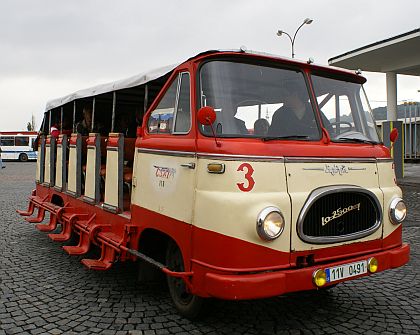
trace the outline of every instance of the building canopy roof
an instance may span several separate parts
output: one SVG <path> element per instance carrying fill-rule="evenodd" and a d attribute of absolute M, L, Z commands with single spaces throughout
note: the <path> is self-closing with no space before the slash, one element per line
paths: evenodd
<path fill-rule="evenodd" d="M 420 76 L 420 28 L 403 34 L 374 43 L 359 48 L 331 58 L 328 60 L 329 64 L 340 67 L 350 69 L 361 69 L 365 71 L 378 72 L 391 72 L 408 75 Z"/>

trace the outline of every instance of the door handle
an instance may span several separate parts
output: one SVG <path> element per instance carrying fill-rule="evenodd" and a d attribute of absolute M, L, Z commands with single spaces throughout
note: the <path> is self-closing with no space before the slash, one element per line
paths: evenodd
<path fill-rule="evenodd" d="M 191 169 L 195 169 L 195 165 L 197 164 L 193 163 L 184 163 L 186 164 L 181 164 L 182 167 L 185 167 Z"/>

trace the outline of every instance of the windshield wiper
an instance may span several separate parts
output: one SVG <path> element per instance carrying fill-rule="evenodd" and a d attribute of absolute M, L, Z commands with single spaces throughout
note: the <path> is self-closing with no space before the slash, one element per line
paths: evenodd
<path fill-rule="evenodd" d="M 356 138 L 342 138 L 338 139 L 333 139 L 333 141 L 342 142 L 354 142 L 370 144 L 379 144 L 379 142 L 364 139 Z"/>
<path fill-rule="evenodd" d="M 303 135 L 289 135 L 287 136 L 281 136 L 263 137 L 260 139 L 263 141 L 279 140 L 286 139 L 309 139 L 310 137 L 311 136 Z"/>

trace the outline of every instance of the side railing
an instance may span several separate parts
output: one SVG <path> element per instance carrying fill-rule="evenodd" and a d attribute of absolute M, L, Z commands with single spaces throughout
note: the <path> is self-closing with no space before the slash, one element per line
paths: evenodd
<path fill-rule="evenodd" d="M 415 102 L 405 102 L 404 105 L 404 119 L 403 123 L 404 131 L 404 145 L 405 159 L 414 159 L 412 160 L 420 159 L 420 104 Z"/>

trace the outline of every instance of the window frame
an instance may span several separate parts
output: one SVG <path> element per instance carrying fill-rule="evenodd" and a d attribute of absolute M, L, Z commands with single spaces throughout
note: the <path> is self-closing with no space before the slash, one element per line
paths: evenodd
<path fill-rule="evenodd" d="M 191 91 L 191 76 L 189 71 L 184 70 L 177 73 L 175 78 L 170 81 L 166 87 L 166 89 L 163 93 L 160 98 L 156 103 L 154 108 L 150 112 L 147 117 L 146 128 L 147 134 L 151 136 L 160 135 L 186 135 L 190 133 L 192 128 L 192 105 L 191 96 L 192 98 Z M 152 116 L 154 111 L 156 110 L 160 103 L 167 93 L 169 89 L 176 80 L 176 88 L 174 109 L 172 125 L 168 133 L 160 132 L 149 132 L 149 122 Z M 181 89 L 181 85 L 182 77 L 184 74 L 188 75 L 189 87 L 189 109 L 190 125 L 188 131 L 175 131 L 175 128 L 178 111 L 179 98 Z"/>
<path fill-rule="evenodd" d="M 191 87 L 191 77 L 189 71 L 183 71 L 178 73 L 178 84 L 176 98 L 175 109 L 174 122 L 173 120 L 172 130 L 171 134 L 180 135 L 185 135 L 189 134 L 192 128 L 192 116 Z M 188 130 L 186 131 L 175 131 L 176 122 L 178 113 L 179 100 L 181 91 L 182 75 L 186 75 L 188 76 L 189 88 L 189 113 L 190 125 Z"/>
<path fill-rule="evenodd" d="M 366 93 L 364 88 L 364 84 L 367 80 L 362 77 L 355 78 L 351 76 L 343 75 L 333 75 L 319 71 L 311 71 L 309 74 L 309 79 L 313 90 L 315 106 L 319 109 L 319 113 L 323 113 L 321 108 L 324 106 L 323 101 L 319 102 L 317 98 L 316 86 L 314 82 L 314 77 L 340 81 L 360 85 L 361 90 L 360 92 L 364 95 L 367 105 L 369 113 L 372 119 L 374 125 L 374 129 L 378 139 L 377 141 L 370 138 L 370 134 L 368 138 L 377 144 L 382 144 L 383 142 L 380 135 L 378 127 L 376 124 L 372 109 Z M 358 122 L 363 131 L 361 134 L 367 136 L 364 134 L 369 134 L 369 130 L 366 127 L 367 123 L 366 116 L 359 111 L 358 104 L 363 105 L 360 94 L 357 94 L 352 97 L 350 95 L 346 95 L 349 99 L 349 103 L 352 111 L 351 112 L 354 122 Z M 338 139 L 331 137 L 331 134 L 329 134 L 332 142 L 337 143 L 344 143 Z M 327 93 L 332 95 L 333 98 L 339 97 L 337 94 Z M 322 124 L 323 128 L 324 126 L 326 125 Z M 359 130 L 356 131 L 360 132 Z M 321 119 L 322 122 L 322 116 Z"/>
<path fill-rule="evenodd" d="M 317 106 L 318 106 L 315 96 L 312 90 L 312 83 L 310 77 L 312 73 L 305 68 L 291 64 L 279 63 L 274 61 L 257 59 L 237 56 L 239 57 L 220 57 L 208 58 L 201 62 L 197 68 L 195 75 L 196 77 L 196 110 L 200 109 L 204 105 L 202 99 L 202 83 L 201 72 L 203 66 L 210 62 L 223 62 L 240 63 L 252 65 L 268 67 L 277 69 L 293 71 L 301 73 L 303 78 L 308 95 L 309 101 L 311 105 L 311 109 L 313 113 L 319 136 L 317 139 L 282 139 L 282 141 L 293 141 L 316 142 L 321 141 L 324 135 L 322 131 L 323 125 L 318 114 Z M 217 136 L 222 138 L 256 139 L 260 141 L 261 137 L 254 136 L 222 135 L 218 134 Z M 208 138 L 214 136 L 211 134 L 207 134 L 198 126 L 198 133 L 203 136 Z"/>

